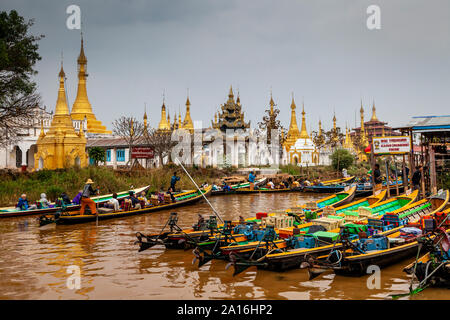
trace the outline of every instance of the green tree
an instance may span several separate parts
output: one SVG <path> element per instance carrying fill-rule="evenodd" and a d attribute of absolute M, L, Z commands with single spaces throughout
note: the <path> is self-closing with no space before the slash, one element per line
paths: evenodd
<path fill-rule="evenodd" d="M 88 151 L 89 157 L 94 160 L 95 167 L 96 166 L 98 166 L 98 163 L 106 161 L 106 153 L 104 149 L 100 147 L 90 147 Z"/>
<path fill-rule="evenodd" d="M 354 157 L 348 150 L 344 149 L 338 149 L 334 151 L 332 155 L 330 155 L 330 158 L 332 162 L 332 167 L 336 170 L 340 171 L 344 168 L 348 168 L 352 165 L 354 161 Z"/>
<path fill-rule="evenodd" d="M 19 139 L 18 135 L 25 124 L 27 124 L 33 121 L 34 109 L 40 102 L 40 96 L 36 91 L 36 84 L 31 78 L 38 72 L 34 70 L 35 63 L 42 58 L 38 53 L 38 42 L 44 35 L 36 36 L 29 34 L 29 30 L 34 23 L 33 20 L 25 21 L 14 9 L 8 13 L 5 11 L 0 11 L 0 146 L 9 144 Z"/>

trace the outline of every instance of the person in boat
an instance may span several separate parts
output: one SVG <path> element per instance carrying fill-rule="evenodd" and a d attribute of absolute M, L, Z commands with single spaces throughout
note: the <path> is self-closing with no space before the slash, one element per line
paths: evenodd
<path fill-rule="evenodd" d="M 164 203 L 164 192 L 162 187 L 160 190 L 160 191 L 157 196 L 158 196 L 158 202 L 161 203 L 159 204 Z"/>
<path fill-rule="evenodd" d="M 40 203 L 41 208 L 49 208 L 50 206 L 50 202 L 49 202 L 45 193 L 41 193 L 41 198 L 38 202 Z"/>
<path fill-rule="evenodd" d="M 311 186 L 311 182 L 306 179 L 303 181 L 303 184 L 306 186 Z"/>
<path fill-rule="evenodd" d="M 273 183 L 272 179 L 269 179 L 269 182 L 267 183 L 267 187 L 271 189 L 274 189 L 275 187 L 274 183 Z"/>
<path fill-rule="evenodd" d="M 113 193 L 112 195 L 112 199 L 111 199 L 107 202 L 105 206 L 108 208 L 113 209 L 115 213 L 116 212 L 119 211 L 120 206 L 119 202 L 117 198 L 117 193 Z"/>
<path fill-rule="evenodd" d="M 382 185 L 382 180 L 381 173 L 380 169 L 379 164 L 375 164 L 375 168 L 373 172 L 374 177 L 375 189 L 376 190 L 381 189 Z"/>
<path fill-rule="evenodd" d="M 250 190 L 254 190 L 255 184 L 254 186 L 254 182 L 256 178 L 256 177 L 253 171 L 252 171 L 249 173 L 248 180 L 250 184 Z"/>
<path fill-rule="evenodd" d="M 96 204 L 90 197 L 95 194 L 98 193 L 98 188 L 94 190 L 92 186 L 94 182 L 90 179 L 89 178 L 86 182 L 81 195 L 81 204 L 80 215 L 84 215 L 86 206 L 88 206 L 92 214 L 93 214 L 97 215 Z"/>
<path fill-rule="evenodd" d="M 289 182 L 285 180 L 284 182 L 283 180 L 283 187 L 285 188 L 289 188 L 290 184 Z"/>
<path fill-rule="evenodd" d="M 81 203 L 81 199 L 83 191 L 84 190 L 79 190 L 79 193 L 76 195 L 72 201 L 73 204 L 80 205 Z"/>
<path fill-rule="evenodd" d="M 66 192 L 62 192 L 60 196 L 60 197 L 65 205 L 70 205 L 72 202 Z"/>
<path fill-rule="evenodd" d="M 201 186 L 201 188 L 205 188 L 209 186 L 207 182 L 204 182 Z"/>
<path fill-rule="evenodd" d="M 131 202 L 131 206 L 135 209 L 141 209 L 141 205 L 140 201 L 136 196 L 135 192 L 134 191 L 130 191 L 129 194 L 129 199 Z"/>
<path fill-rule="evenodd" d="M 173 194 L 174 190 L 171 188 L 170 187 L 167 193 L 169 194 L 172 201 L 172 202 L 176 202 L 176 200 Z"/>
<path fill-rule="evenodd" d="M 175 171 L 173 174 L 172 179 L 171 177 L 170 187 L 172 190 L 176 190 L 175 189 L 176 182 L 180 180 L 180 177 L 177 176 L 177 172 Z"/>
<path fill-rule="evenodd" d="M 150 200 L 147 197 L 147 195 L 145 191 L 142 191 L 140 194 L 142 195 L 139 197 L 138 198 L 142 203 L 144 206 L 150 204 Z"/>
<path fill-rule="evenodd" d="M 227 181 L 223 181 L 222 189 L 226 192 L 231 190 L 231 187 L 225 182 Z"/>
<path fill-rule="evenodd" d="M 293 188 L 297 188 L 300 187 L 300 182 L 299 184 L 298 180 L 294 180 L 292 184 Z"/>
<path fill-rule="evenodd" d="M 38 207 L 35 205 L 29 205 L 28 201 L 27 196 L 26 194 L 22 194 L 18 201 L 17 205 L 15 206 L 20 210 L 30 210 L 35 209 Z"/>

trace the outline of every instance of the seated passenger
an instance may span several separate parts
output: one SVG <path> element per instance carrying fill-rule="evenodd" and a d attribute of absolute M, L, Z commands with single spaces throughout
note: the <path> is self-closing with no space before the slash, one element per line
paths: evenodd
<path fill-rule="evenodd" d="M 83 191 L 81 190 L 79 190 L 79 192 L 74 198 L 72 201 L 73 205 L 74 204 L 80 205 L 81 203 L 81 199 Z"/>
<path fill-rule="evenodd" d="M 62 199 L 64 204 L 67 205 L 71 204 L 72 203 L 70 199 L 66 193 L 67 192 L 62 192 L 61 196 L 60 196 Z"/>
<path fill-rule="evenodd" d="M 272 180 L 271 178 L 267 184 L 268 188 L 273 189 L 275 188 L 275 186 Z"/>
<path fill-rule="evenodd" d="M 16 206 L 18 208 L 21 210 L 29 210 L 36 209 L 36 205 L 29 205 L 26 194 L 22 194 Z"/>
<path fill-rule="evenodd" d="M 176 200 L 172 192 L 173 192 L 173 189 L 171 188 L 170 187 L 167 193 L 169 194 L 172 201 L 172 202 L 176 202 Z"/>
<path fill-rule="evenodd" d="M 50 203 L 47 198 L 45 193 L 41 193 L 41 198 L 38 202 L 40 203 L 42 209 L 43 208 L 49 208 L 50 204 Z"/>
<path fill-rule="evenodd" d="M 129 194 L 129 199 L 131 200 L 131 204 L 134 209 L 141 209 L 141 204 L 139 200 L 136 196 L 134 191 L 130 191 Z"/>
<path fill-rule="evenodd" d="M 119 211 L 119 201 L 117 199 L 117 193 L 113 193 L 112 197 L 105 205 L 105 207 L 115 210 L 113 211 L 115 212 Z"/>

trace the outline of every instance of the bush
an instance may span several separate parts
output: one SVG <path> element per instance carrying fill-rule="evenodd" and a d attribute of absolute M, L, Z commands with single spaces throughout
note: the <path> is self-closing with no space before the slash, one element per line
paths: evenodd
<path fill-rule="evenodd" d="M 348 150 L 344 149 L 336 149 L 338 150 L 334 151 L 332 155 L 330 155 L 330 159 L 332 160 L 332 167 L 336 170 L 340 171 L 345 168 L 347 169 L 348 168 L 352 165 L 354 161 L 354 157 Z"/>
<path fill-rule="evenodd" d="M 58 198 L 61 194 L 63 192 L 64 192 L 63 188 L 62 188 L 58 186 L 52 186 L 48 187 L 45 193 L 46 193 L 48 199 L 50 200 L 54 200 Z"/>

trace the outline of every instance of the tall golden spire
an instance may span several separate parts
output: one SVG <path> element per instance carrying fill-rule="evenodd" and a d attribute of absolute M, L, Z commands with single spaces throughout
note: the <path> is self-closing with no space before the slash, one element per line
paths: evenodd
<path fill-rule="evenodd" d="M 366 136 L 364 125 L 364 109 L 362 103 L 362 99 L 361 101 L 361 106 L 360 110 L 361 124 L 360 132 L 361 136 L 361 142 L 365 147 L 368 143 Z"/>
<path fill-rule="evenodd" d="M 300 138 L 304 138 L 305 139 L 309 138 L 308 131 L 307 133 L 306 123 L 304 107 L 304 103 L 303 102 L 302 117 L 302 125 L 301 127 Z"/>
<path fill-rule="evenodd" d="M 190 106 L 191 104 L 189 98 L 189 90 L 188 92 L 186 102 L 186 114 L 183 123 L 183 128 L 187 129 L 188 130 L 192 133 L 194 129 L 193 121 L 192 120 L 190 114 Z"/>
<path fill-rule="evenodd" d="M 321 137 L 322 135 L 322 124 L 320 118 L 319 121 L 319 129 L 318 136 Z"/>
<path fill-rule="evenodd" d="M 336 116 L 334 112 L 333 121 L 333 130 L 336 131 Z"/>
<path fill-rule="evenodd" d="M 87 95 L 86 83 L 87 71 L 87 60 L 86 56 L 84 52 L 84 41 L 81 33 L 81 45 L 80 52 L 79 56 L 77 60 L 78 66 L 78 86 L 77 95 L 71 111 L 71 116 L 73 120 L 82 121 L 86 116 L 87 122 L 87 131 L 93 133 L 107 134 L 111 134 L 111 131 L 108 131 L 105 126 L 102 125 L 101 121 L 97 120 L 92 110 L 92 108 Z"/>
<path fill-rule="evenodd" d="M 271 89 L 270 96 L 270 115 L 273 115 L 274 113 L 274 108 L 275 104 L 272 96 L 272 91 Z"/>
<path fill-rule="evenodd" d="M 168 114 L 166 119 L 166 112 L 165 101 L 163 97 L 163 103 L 161 109 L 161 119 L 158 126 L 158 130 L 170 130 L 170 117 Z"/>
<path fill-rule="evenodd" d="M 300 138 L 300 131 L 299 131 L 296 119 L 296 113 L 295 111 L 296 107 L 293 94 L 292 95 L 292 100 L 290 108 L 291 108 L 291 117 L 290 124 L 286 139 L 285 140 L 284 146 L 285 146 L 287 151 L 289 152 L 290 148 L 294 145 L 298 138 Z"/>
<path fill-rule="evenodd" d="M 147 120 L 146 107 L 145 107 L 143 119 L 144 119 L 144 128 L 147 129 Z"/>
<path fill-rule="evenodd" d="M 37 152 L 34 157 L 36 169 L 52 169 L 63 168 L 71 166 L 78 165 L 83 167 L 87 165 L 87 158 L 85 149 L 86 145 L 86 140 L 83 133 L 78 134 L 73 126 L 67 103 L 65 88 L 65 74 L 63 68 L 62 61 L 59 76 L 59 89 L 55 109 L 55 113 L 52 120 L 50 128 L 46 134 L 44 134 L 43 123 L 41 123 L 41 132 L 37 142 Z M 84 131 L 80 127 L 80 132 Z"/>
<path fill-rule="evenodd" d="M 370 121 L 378 121 L 376 114 L 375 102 L 373 100 L 372 112 L 372 116 Z"/>

